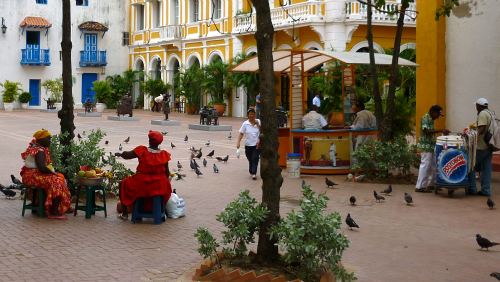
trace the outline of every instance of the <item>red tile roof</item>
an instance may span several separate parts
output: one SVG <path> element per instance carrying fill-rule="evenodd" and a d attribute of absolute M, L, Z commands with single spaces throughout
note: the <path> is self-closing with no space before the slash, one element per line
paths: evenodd
<path fill-rule="evenodd" d="M 79 25 L 78 27 L 80 30 L 97 31 L 105 32 L 108 31 L 108 27 L 98 22 L 88 21 Z"/>
<path fill-rule="evenodd" d="M 50 28 L 52 25 L 48 20 L 42 17 L 25 17 L 23 21 L 21 22 L 20 27 L 25 27 L 44 28 Z"/>

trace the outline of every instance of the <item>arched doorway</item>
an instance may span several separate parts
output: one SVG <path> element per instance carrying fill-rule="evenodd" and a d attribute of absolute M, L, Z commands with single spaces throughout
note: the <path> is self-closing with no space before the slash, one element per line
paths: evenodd
<path fill-rule="evenodd" d="M 169 62 L 167 66 L 167 83 L 171 85 L 172 86 L 172 90 L 170 91 L 171 97 L 171 102 L 174 103 L 174 110 L 180 112 L 185 112 L 184 109 L 184 104 L 181 100 L 181 97 L 177 97 L 176 94 L 176 86 L 178 73 L 180 72 L 180 63 L 178 58 L 174 56 L 169 60 Z"/>
<path fill-rule="evenodd" d="M 161 59 L 157 57 L 158 58 L 154 58 L 151 64 L 150 74 L 150 78 L 153 79 L 157 79 L 155 80 L 161 79 Z"/>
<path fill-rule="evenodd" d="M 132 95 L 133 99 L 135 105 L 140 107 L 140 104 L 144 104 L 143 103 L 144 98 L 141 92 L 141 86 L 140 88 L 141 83 L 144 78 L 144 62 L 140 59 L 138 59 L 135 64 L 134 69 L 135 73 L 136 71 L 135 77 L 136 79 L 134 83 L 133 91 Z"/>

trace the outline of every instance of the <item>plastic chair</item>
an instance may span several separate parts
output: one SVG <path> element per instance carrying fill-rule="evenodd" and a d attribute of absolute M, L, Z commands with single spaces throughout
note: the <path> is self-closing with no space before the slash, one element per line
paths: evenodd
<path fill-rule="evenodd" d="M 25 210 L 30 209 L 32 212 L 32 214 L 35 213 L 40 217 L 44 217 L 46 216 L 45 211 L 45 206 L 46 194 L 44 189 L 33 186 L 27 186 L 25 192 L 23 202 L 22 216 L 24 217 L 25 213 Z M 28 193 L 32 192 L 32 198 L 31 203 L 27 203 Z M 37 200 L 38 203 L 36 205 L 34 204 Z"/>
<path fill-rule="evenodd" d="M 99 185 L 91 186 L 83 185 L 79 185 L 76 190 L 76 202 L 74 210 L 74 216 L 76 216 L 78 210 L 85 211 L 85 218 L 89 220 L 93 214 L 94 216 L 96 211 L 104 211 L 105 217 L 107 217 L 106 199 L 106 195 L 105 186 Z M 103 196 L 103 206 L 96 205 L 95 200 L 95 195 L 97 191 L 101 191 Z M 86 196 L 86 201 L 84 206 L 79 206 L 79 199 L 82 188 L 85 190 Z"/>
<path fill-rule="evenodd" d="M 152 218 L 154 224 L 160 224 L 166 221 L 165 207 L 163 204 L 163 196 L 153 196 L 155 197 L 143 198 L 137 198 L 133 206 L 131 222 L 135 223 L 143 218 Z M 146 200 L 152 200 L 153 204 L 152 205 L 152 211 L 144 211 L 144 205 Z"/>

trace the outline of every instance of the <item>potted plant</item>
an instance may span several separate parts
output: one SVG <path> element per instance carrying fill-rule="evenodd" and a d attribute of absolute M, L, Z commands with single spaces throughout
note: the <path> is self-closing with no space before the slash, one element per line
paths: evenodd
<path fill-rule="evenodd" d="M 178 97 L 184 96 L 186 100 L 186 112 L 189 114 L 194 114 L 198 113 L 201 101 L 202 86 L 200 82 L 203 80 L 203 72 L 198 66 L 194 66 L 182 72 L 184 73 L 180 72 L 175 76 L 175 85 L 178 85 L 175 89 L 176 95 Z"/>
<path fill-rule="evenodd" d="M 106 107 L 108 100 L 112 99 L 111 94 L 112 96 L 112 90 L 111 86 L 109 82 L 105 80 L 101 80 L 103 81 L 94 81 L 93 84 L 93 89 L 96 94 L 95 98 L 96 98 L 97 102 L 96 103 L 96 111 L 99 112 L 103 112 Z"/>
<path fill-rule="evenodd" d="M 4 88 L 3 89 L 2 93 L 3 95 L 2 99 L 4 104 L 4 107 L 6 111 L 12 111 L 14 108 L 14 103 L 18 96 L 21 91 L 20 89 L 21 83 L 17 82 L 14 82 L 7 80 L 3 83 L 0 83 L 0 86 Z"/>
<path fill-rule="evenodd" d="M 42 87 L 44 87 L 46 91 L 46 95 L 49 96 L 50 99 L 55 102 L 55 106 L 58 111 L 62 108 L 62 103 L 63 85 L 62 78 L 56 78 L 58 79 L 47 80 L 42 83 Z"/>
<path fill-rule="evenodd" d="M 29 103 L 32 97 L 30 93 L 28 92 L 22 92 L 19 96 L 19 101 L 21 104 L 21 108 L 24 109 L 28 109 Z"/>
<path fill-rule="evenodd" d="M 205 93 L 210 95 L 211 104 L 216 110 L 219 116 L 223 115 L 225 111 L 226 105 L 225 101 L 229 95 L 232 90 L 233 86 L 232 80 L 230 77 L 228 69 L 228 65 L 224 63 L 220 60 L 216 60 L 209 64 L 204 67 L 204 78 L 202 84 Z"/>

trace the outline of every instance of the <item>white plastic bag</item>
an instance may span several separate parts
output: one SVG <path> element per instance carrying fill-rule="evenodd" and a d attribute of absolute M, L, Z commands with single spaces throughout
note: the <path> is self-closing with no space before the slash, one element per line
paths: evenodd
<path fill-rule="evenodd" d="M 170 218 L 177 218 L 185 216 L 185 203 L 183 198 L 179 197 L 176 193 L 172 193 L 170 198 L 167 203 L 167 216 Z"/>
<path fill-rule="evenodd" d="M 239 160 L 240 156 L 240 151 L 239 147 L 236 151 L 236 156 Z"/>

